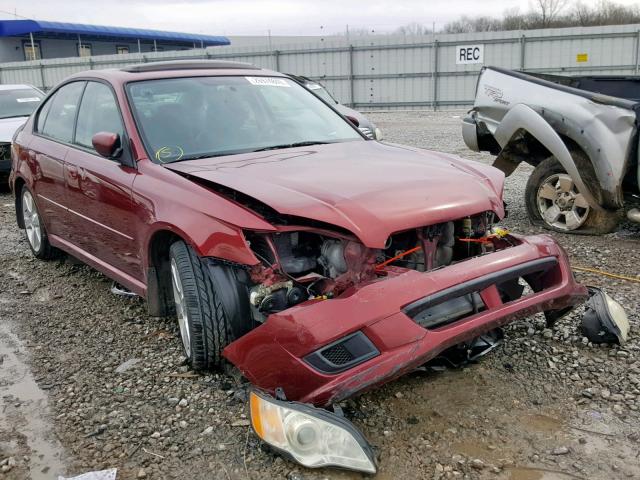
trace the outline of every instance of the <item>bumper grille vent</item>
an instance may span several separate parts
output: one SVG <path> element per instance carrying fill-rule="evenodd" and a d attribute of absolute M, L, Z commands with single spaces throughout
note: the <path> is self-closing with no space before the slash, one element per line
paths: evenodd
<path fill-rule="evenodd" d="M 343 344 L 337 344 L 321 352 L 321 354 L 324 358 L 337 365 L 341 366 L 346 364 L 350 362 L 354 359 L 353 355 L 349 352 Z"/>
<path fill-rule="evenodd" d="M 380 354 L 377 349 L 364 333 L 359 331 L 346 336 L 331 344 L 325 346 L 307 355 L 304 359 L 307 363 L 315 369 L 323 373 L 332 374 L 339 373 L 362 363 Z"/>
<path fill-rule="evenodd" d="M 11 143 L 0 143 L 0 160 L 7 160 L 7 161 L 11 159 Z"/>

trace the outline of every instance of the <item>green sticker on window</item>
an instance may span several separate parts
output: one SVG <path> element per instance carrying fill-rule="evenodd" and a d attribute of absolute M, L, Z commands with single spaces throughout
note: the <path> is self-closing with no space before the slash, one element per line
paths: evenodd
<path fill-rule="evenodd" d="M 155 156 L 156 160 L 162 163 L 165 163 L 179 160 L 185 154 L 182 148 L 178 146 L 163 146 L 156 151 Z"/>

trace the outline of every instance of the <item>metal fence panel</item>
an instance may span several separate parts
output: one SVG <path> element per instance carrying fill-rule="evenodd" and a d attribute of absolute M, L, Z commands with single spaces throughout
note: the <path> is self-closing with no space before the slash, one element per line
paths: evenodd
<path fill-rule="evenodd" d="M 468 105 L 473 101 L 477 76 L 484 64 L 528 71 L 567 74 L 640 74 L 640 24 L 602 27 L 583 27 L 526 31 L 486 32 L 459 34 L 442 34 L 418 36 L 388 35 L 349 38 L 345 37 L 329 37 L 324 40 L 305 43 L 281 44 L 269 49 L 267 41 L 252 47 L 217 47 L 189 50 L 58 59 L 0 64 L 0 83 L 29 83 L 48 90 L 69 75 L 85 70 L 123 67 L 135 63 L 174 59 L 217 58 L 251 63 L 261 67 L 307 76 L 322 82 L 339 101 L 364 109 L 433 108 L 458 107 Z M 457 46 L 482 45 L 484 55 L 483 62 L 462 64 L 456 61 Z"/>

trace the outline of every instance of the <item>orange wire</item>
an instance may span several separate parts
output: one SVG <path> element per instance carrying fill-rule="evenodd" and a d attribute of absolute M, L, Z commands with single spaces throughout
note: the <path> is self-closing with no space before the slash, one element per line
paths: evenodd
<path fill-rule="evenodd" d="M 403 252 L 375 266 L 375 270 L 380 269 L 389 264 L 405 256 L 415 252 L 423 248 L 420 246 L 418 246 Z M 470 238 L 458 238 L 458 240 L 462 242 L 485 243 L 492 243 L 490 238 L 495 238 L 495 235 L 491 235 L 489 236 L 476 239 Z"/>
<path fill-rule="evenodd" d="M 458 238 L 458 240 L 462 242 L 473 243 L 491 243 L 490 237 L 484 237 L 480 238 L 476 238 L 478 239 L 470 238 Z"/>
<path fill-rule="evenodd" d="M 423 248 L 420 245 L 409 250 L 403 252 L 375 266 L 375 269 L 379 269 L 405 256 L 415 252 Z"/>

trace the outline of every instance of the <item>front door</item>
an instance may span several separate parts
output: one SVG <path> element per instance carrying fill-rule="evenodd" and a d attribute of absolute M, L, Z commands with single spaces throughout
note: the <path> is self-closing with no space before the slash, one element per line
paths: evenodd
<path fill-rule="evenodd" d="M 110 269 L 114 268 L 125 275 L 137 280 L 143 280 L 142 264 L 137 245 L 136 218 L 134 214 L 131 189 L 137 170 L 123 165 L 118 160 L 101 157 L 93 148 L 92 137 L 99 132 L 118 133 L 124 143 L 125 134 L 119 108 L 110 86 L 103 83 L 90 81 L 85 89 L 79 108 L 73 145 L 66 156 L 65 169 L 67 203 L 73 224 L 72 243 Z"/>

